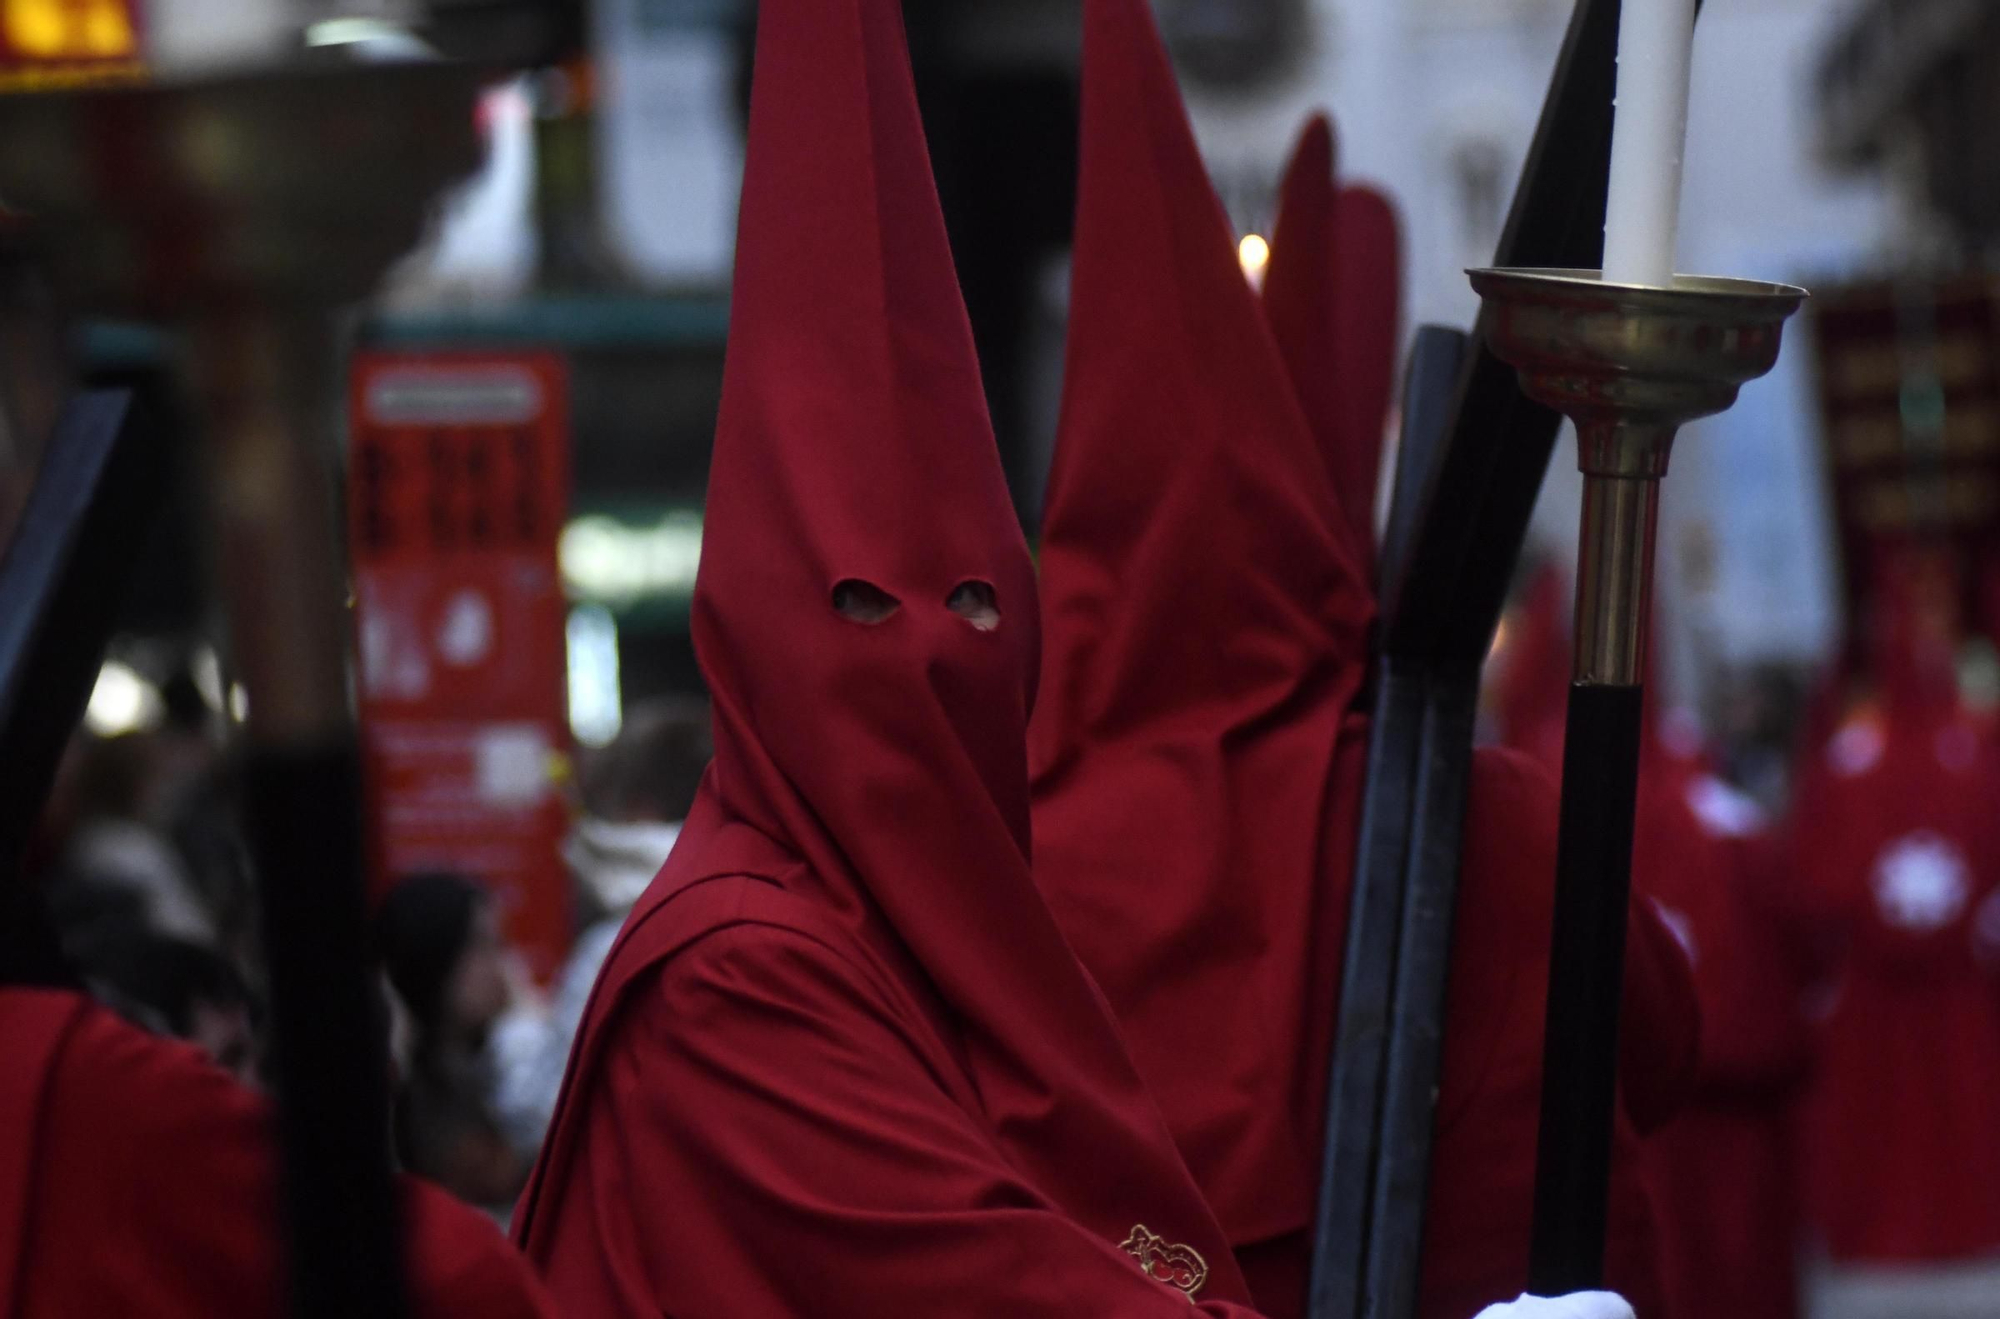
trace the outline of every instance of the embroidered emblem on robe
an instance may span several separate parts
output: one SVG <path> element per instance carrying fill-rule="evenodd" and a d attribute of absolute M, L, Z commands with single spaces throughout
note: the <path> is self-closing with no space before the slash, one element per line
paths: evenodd
<path fill-rule="evenodd" d="M 1210 1270 L 1201 1255 L 1190 1247 L 1167 1242 L 1142 1225 L 1136 1225 L 1120 1247 L 1138 1261 L 1145 1273 L 1156 1281 L 1175 1287 L 1192 1299 L 1206 1282 Z"/>

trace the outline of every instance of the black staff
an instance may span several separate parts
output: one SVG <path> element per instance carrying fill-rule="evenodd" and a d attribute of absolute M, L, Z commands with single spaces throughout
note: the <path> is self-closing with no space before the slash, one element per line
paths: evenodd
<path fill-rule="evenodd" d="M 1452 926 L 1481 666 L 1499 617 L 1561 422 L 1558 414 L 1522 395 L 1514 373 L 1482 344 L 1430 330 L 1420 337 L 1405 400 L 1406 429 L 1383 559 L 1383 610 L 1372 738 L 1334 1048 L 1309 1310 L 1312 1319 L 1403 1319 L 1415 1311 Z M 1619 0 L 1578 0 L 1499 250 L 1503 261 L 1526 264 L 1594 264 L 1602 252 Z"/>

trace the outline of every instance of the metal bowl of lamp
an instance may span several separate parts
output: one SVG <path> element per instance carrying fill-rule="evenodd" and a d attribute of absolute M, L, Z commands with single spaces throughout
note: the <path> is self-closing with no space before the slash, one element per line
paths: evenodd
<path fill-rule="evenodd" d="M 36 238 L 79 311 L 162 319 L 196 306 L 250 300 L 341 304 L 366 296 L 389 266 L 422 238 L 442 190 L 476 170 L 485 151 L 475 109 L 491 70 L 441 62 L 313 66 L 181 82 L 0 96 L 0 202 L 30 217 Z"/>
<path fill-rule="evenodd" d="M 1482 329 L 1493 353 L 1518 370 L 1525 394 L 1573 419 L 1583 431 L 1598 425 L 1671 431 L 1686 422 L 1727 411 L 1743 384 L 1767 374 L 1777 362 L 1784 325 L 1810 295 L 1803 289 L 1777 283 L 1699 276 L 1676 276 L 1670 288 L 1606 283 L 1598 271 L 1555 269 L 1486 269 L 1467 272 L 1487 309 Z"/>

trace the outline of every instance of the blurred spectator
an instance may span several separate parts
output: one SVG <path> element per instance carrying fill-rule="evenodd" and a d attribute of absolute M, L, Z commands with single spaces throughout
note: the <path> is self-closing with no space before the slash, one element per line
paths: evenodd
<path fill-rule="evenodd" d="M 153 795 L 158 820 L 182 858 L 195 889 L 214 918 L 222 946 L 241 956 L 255 942 L 252 874 L 237 817 L 239 794 L 235 762 L 226 755 L 219 718 L 188 668 L 180 668 L 161 684 L 164 720 L 155 734 L 158 787 Z"/>
<path fill-rule="evenodd" d="M 1720 674 L 1715 705 L 1718 758 L 1722 777 L 1742 789 L 1769 811 L 1781 811 L 1788 800 L 1799 746 L 1818 745 L 1830 726 L 1815 735 L 1816 703 L 1810 675 L 1794 665 L 1767 664 Z"/>
<path fill-rule="evenodd" d="M 495 1050 L 500 1065 L 499 1112 L 511 1139 L 526 1158 L 534 1155 L 552 1117 L 571 1045 L 597 976 L 629 911 L 667 860 L 713 753 L 707 704 L 692 700 L 661 700 L 631 710 L 618 738 L 587 765 L 581 786 L 585 811 L 565 844 L 564 855 L 576 881 L 583 932 L 556 984 L 547 1012 L 512 1013 L 496 1033 Z"/>
<path fill-rule="evenodd" d="M 155 821 L 159 781 L 153 741 L 145 734 L 135 733 L 82 743 L 75 772 L 73 806 L 75 823 L 59 863 L 60 885 L 119 891 L 123 897 L 136 898 L 145 924 L 156 933 L 207 946 L 217 944 L 217 928 L 212 912 L 197 892 L 182 857 Z"/>
<path fill-rule="evenodd" d="M 220 757 L 222 747 L 217 717 L 192 674 L 185 667 L 174 670 L 160 685 L 161 721 L 154 738 L 159 789 L 156 795 L 162 816 L 170 817 L 181 813 L 186 798 L 204 779 Z"/>
<path fill-rule="evenodd" d="M 135 929 L 88 941 L 76 950 L 81 970 L 96 996 L 141 1027 L 196 1044 L 213 1062 L 247 1084 L 257 1081 L 258 1055 L 254 1007 L 249 987 L 236 967 L 212 949 Z"/>
<path fill-rule="evenodd" d="M 219 948 L 242 965 L 257 966 L 262 952 L 257 932 L 257 901 L 253 870 L 241 826 L 240 759 L 220 755 L 190 767 L 192 777 L 178 784 L 163 824 L 195 888 L 214 921 Z"/>
<path fill-rule="evenodd" d="M 510 1005 L 512 990 L 496 911 L 484 887 L 467 877 L 443 873 L 412 876 L 396 884 L 378 914 L 378 938 L 386 970 L 398 997 L 409 1012 L 412 1035 L 409 1061 L 397 1107 L 397 1140 L 404 1165 L 471 1203 L 495 1209 L 509 1205 L 526 1177 L 527 1165 L 501 1133 L 492 1109 L 493 1069 L 485 1046 L 494 1025 Z"/>

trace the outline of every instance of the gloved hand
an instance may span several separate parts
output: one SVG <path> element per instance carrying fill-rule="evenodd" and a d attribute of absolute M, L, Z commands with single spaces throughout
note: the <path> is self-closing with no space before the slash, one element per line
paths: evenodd
<path fill-rule="evenodd" d="M 1604 1292 L 1589 1292 L 1551 1299 L 1524 1296 L 1515 1302 L 1495 1305 L 1482 1312 L 1478 1319 L 1636 1319 L 1629 1304 L 1619 1296 Z"/>

